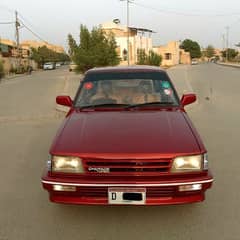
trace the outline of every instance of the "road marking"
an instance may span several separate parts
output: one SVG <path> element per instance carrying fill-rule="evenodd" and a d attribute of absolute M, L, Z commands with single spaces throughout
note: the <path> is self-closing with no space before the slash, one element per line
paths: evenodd
<path fill-rule="evenodd" d="M 189 70 L 188 66 L 186 66 L 185 75 L 185 79 L 184 77 L 185 81 L 185 82 L 189 91 L 193 93 L 194 91 L 192 85 L 190 83 Z"/>

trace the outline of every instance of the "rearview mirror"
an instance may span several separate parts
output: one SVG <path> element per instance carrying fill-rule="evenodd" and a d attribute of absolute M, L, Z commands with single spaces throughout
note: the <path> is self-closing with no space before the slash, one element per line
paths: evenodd
<path fill-rule="evenodd" d="M 182 96 L 181 103 L 184 107 L 185 106 L 190 104 L 196 101 L 197 98 L 195 94 L 185 94 Z"/>
<path fill-rule="evenodd" d="M 71 100 L 70 96 L 57 96 L 56 99 L 56 103 L 60 105 L 71 107 L 72 107 L 72 98 Z"/>

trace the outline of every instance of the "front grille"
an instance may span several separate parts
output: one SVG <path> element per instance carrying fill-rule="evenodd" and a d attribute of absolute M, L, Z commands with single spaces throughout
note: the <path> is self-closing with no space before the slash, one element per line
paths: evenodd
<path fill-rule="evenodd" d="M 157 175 L 167 173 L 169 172 L 171 165 L 171 159 L 116 159 L 106 160 L 104 159 L 85 159 L 84 164 L 85 162 L 85 168 L 86 172 L 93 173 L 105 173 L 109 175 L 115 175 L 119 174 L 124 175 Z"/>
<path fill-rule="evenodd" d="M 108 188 L 106 187 L 78 187 L 78 191 L 80 192 L 80 196 L 83 197 L 107 197 L 108 195 Z"/>
<path fill-rule="evenodd" d="M 169 197 L 174 196 L 174 195 L 176 191 L 176 187 L 172 186 L 170 187 L 148 187 L 147 190 L 147 197 L 155 198 L 160 197 Z"/>
<path fill-rule="evenodd" d="M 108 196 L 108 187 L 78 187 L 78 193 L 81 197 L 96 198 L 107 198 Z M 146 197 L 152 198 L 165 197 L 171 197 L 175 195 L 176 190 L 174 186 L 170 186 L 172 187 L 146 187 Z M 127 187 L 132 189 L 134 188 L 132 187 Z"/>

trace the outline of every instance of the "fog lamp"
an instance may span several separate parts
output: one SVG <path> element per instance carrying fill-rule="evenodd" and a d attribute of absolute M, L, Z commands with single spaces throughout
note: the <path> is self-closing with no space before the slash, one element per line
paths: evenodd
<path fill-rule="evenodd" d="M 188 191 L 197 191 L 202 189 L 202 184 L 192 184 L 190 185 L 185 185 L 179 186 L 178 190 L 181 192 Z"/>
<path fill-rule="evenodd" d="M 76 187 L 75 186 L 71 186 L 57 185 L 53 185 L 53 190 L 56 191 L 65 191 L 72 192 L 76 191 Z"/>

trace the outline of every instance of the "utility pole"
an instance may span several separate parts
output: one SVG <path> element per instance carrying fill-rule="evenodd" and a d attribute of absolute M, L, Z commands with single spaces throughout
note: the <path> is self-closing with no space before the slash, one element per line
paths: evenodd
<path fill-rule="evenodd" d="M 119 0 L 122 1 L 126 1 L 127 3 L 127 57 L 128 67 L 130 64 L 130 58 L 129 49 L 130 51 L 129 44 L 129 36 L 130 38 L 129 34 L 130 36 L 129 29 L 129 3 L 132 1 L 130 0 Z"/>
<path fill-rule="evenodd" d="M 225 42 L 226 42 L 225 38 L 225 34 L 222 34 L 222 51 L 226 50 L 225 49 Z"/>
<path fill-rule="evenodd" d="M 20 25 L 18 19 L 18 13 L 19 12 L 15 11 L 15 32 L 16 30 L 15 34 L 16 36 L 17 52 L 17 69 L 19 69 L 20 64 L 21 60 L 19 42 L 19 29 Z"/>
<path fill-rule="evenodd" d="M 229 26 L 227 26 L 226 29 L 226 60 L 228 63 L 229 57 Z"/>

